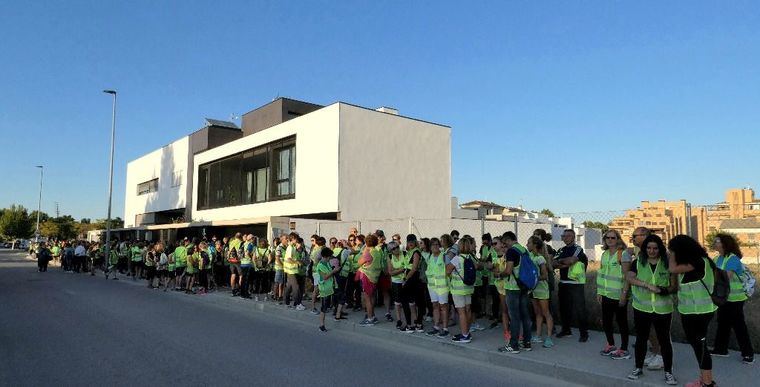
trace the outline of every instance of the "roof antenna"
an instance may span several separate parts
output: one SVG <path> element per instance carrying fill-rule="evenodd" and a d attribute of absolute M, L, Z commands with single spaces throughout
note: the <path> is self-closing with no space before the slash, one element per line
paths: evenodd
<path fill-rule="evenodd" d="M 275 98 L 272 99 L 272 101 L 274 101 L 278 99 L 280 97 L 279 92 L 278 92 Z"/>

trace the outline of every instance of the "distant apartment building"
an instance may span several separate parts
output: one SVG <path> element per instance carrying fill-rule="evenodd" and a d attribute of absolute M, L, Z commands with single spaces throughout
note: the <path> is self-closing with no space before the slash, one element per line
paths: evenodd
<path fill-rule="evenodd" d="M 630 241 L 636 227 L 646 227 L 667 240 L 678 234 L 684 234 L 692 236 L 701 243 L 705 244 L 707 236 L 718 231 L 725 231 L 735 234 L 741 243 L 746 257 L 757 257 L 759 252 L 758 247 L 760 243 L 760 201 L 754 195 L 754 191 L 750 188 L 728 190 L 725 195 L 725 201 L 710 205 L 700 206 L 693 206 L 684 200 L 672 202 L 661 200 L 656 202 L 642 201 L 641 206 L 635 209 L 627 210 L 623 216 L 615 218 L 609 223 L 609 227 L 620 231 L 625 241 Z"/>

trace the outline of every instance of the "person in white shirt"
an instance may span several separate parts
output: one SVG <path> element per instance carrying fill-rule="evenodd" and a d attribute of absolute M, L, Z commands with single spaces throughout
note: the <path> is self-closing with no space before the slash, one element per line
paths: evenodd
<path fill-rule="evenodd" d="M 86 261 L 87 253 L 82 241 L 79 241 L 74 251 L 74 257 L 75 255 L 73 267 L 74 272 L 79 273 L 81 268 L 82 268 Z"/>

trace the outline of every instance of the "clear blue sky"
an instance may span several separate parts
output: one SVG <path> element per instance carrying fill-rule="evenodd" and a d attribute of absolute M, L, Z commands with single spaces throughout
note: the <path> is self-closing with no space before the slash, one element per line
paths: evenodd
<path fill-rule="evenodd" d="M 105 218 L 111 99 L 100 90 L 113 87 L 119 91 L 115 177 L 114 215 L 122 215 L 126 162 L 201 127 L 204 117 L 227 119 L 265 103 L 279 95 L 325 104 L 340 100 L 370 107 L 396 106 L 402 114 L 453 126 L 452 194 L 463 200 L 482 199 L 560 212 L 634 208 L 642 199 L 686 199 L 696 204 L 720 201 L 726 188 L 760 184 L 760 9 L 755 2 L 566 2 L 414 2 L 264 2 L 202 1 L 120 2 L 103 1 L 5 2 L 0 13 L 0 118 L 2 181 L 0 208 L 15 202 L 36 209 L 38 176 L 34 164 L 46 165 L 43 210 L 52 214 L 57 201 L 62 213 L 91 218 Z"/>

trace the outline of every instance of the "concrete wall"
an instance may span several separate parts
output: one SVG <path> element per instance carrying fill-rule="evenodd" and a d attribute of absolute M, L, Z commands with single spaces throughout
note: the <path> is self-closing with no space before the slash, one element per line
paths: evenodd
<path fill-rule="evenodd" d="M 410 217 L 436 219 L 451 217 L 451 176 L 450 172 L 451 132 L 449 127 L 425 122 L 341 103 L 340 110 L 340 220 L 384 219 Z"/>
<path fill-rule="evenodd" d="M 193 186 L 197 187 L 197 173 L 199 165 L 212 161 L 296 134 L 295 198 L 269 202 L 206 210 L 197 210 L 197 188 L 192 191 L 192 211 L 191 218 L 196 221 L 228 220 L 272 216 L 285 216 L 334 212 L 338 212 L 338 133 L 339 105 L 335 104 L 295 119 L 195 155 L 194 160 Z"/>
<path fill-rule="evenodd" d="M 322 106 L 306 102 L 294 100 L 286 98 L 279 98 L 269 103 L 247 113 L 242 116 L 242 129 L 245 136 L 256 133 L 289 120 L 312 112 L 321 108 Z"/>
<path fill-rule="evenodd" d="M 184 208 L 186 204 L 186 198 L 189 164 L 189 137 L 184 137 L 128 163 L 127 169 L 124 217 L 125 227 L 131 227 L 135 225 L 135 215 L 144 213 Z M 151 180 L 158 177 L 158 191 L 137 196 L 137 184 Z M 173 186 L 173 176 L 176 171 L 180 182 L 179 186 Z"/>

